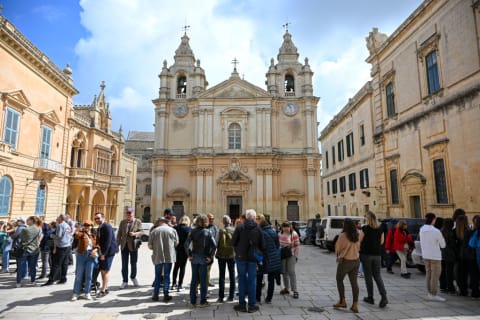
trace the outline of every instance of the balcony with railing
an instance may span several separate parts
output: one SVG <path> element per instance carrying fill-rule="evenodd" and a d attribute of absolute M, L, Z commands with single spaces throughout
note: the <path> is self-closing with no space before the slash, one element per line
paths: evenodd
<path fill-rule="evenodd" d="M 9 160 L 13 158 L 13 154 L 11 153 L 12 149 L 10 144 L 6 142 L 2 141 L 0 141 L 0 160 Z"/>
<path fill-rule="evenodd" d="M 34 162 L 34 168 L 38 170 L 42 170 L 54 173 L 63 173 L 64 167 L 62 163 L 54 160 L 42 158 L 36 158 Z"/>

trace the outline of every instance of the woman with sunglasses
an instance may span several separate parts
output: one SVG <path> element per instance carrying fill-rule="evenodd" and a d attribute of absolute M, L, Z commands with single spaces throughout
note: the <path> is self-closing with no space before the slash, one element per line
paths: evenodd
<path fill-rule="evenodd" d="M 88 220 L 84 222 L 83 227 L 76 231 L 74 237 L 78 240 L 78 244 L 76 256 L 76 266 L 75 277 L 72 301 L 76 301 L 79 297 L 82 289 L 83 284 L 85 293 L 84 298 L 88 300 L 92 299 L 90 294 L 91 288 L 92 276 L 95 265 L 98 263 L 98 248 L 96 245 L 96 239 L 92 234 L 93 221 Z"/>

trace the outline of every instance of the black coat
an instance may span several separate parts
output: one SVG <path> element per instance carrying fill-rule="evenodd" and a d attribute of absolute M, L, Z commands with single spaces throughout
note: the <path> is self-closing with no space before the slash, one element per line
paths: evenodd
<path fill-rule="evenodd" d="M 116 241 L 114 232 L 112 226 L 105 222 L 99 226 L 97 233 L 97 244 L 100 248 L 100 254 L 106 256 L 114 256 L 118 251 L 118 245 Z"/>
<path fill-rule="evenodd" d="M 278 250 L 280 246 L 279 242 L 278 235 L 274 229 L 269 225 L 262 228 L 263 235 L 264 237 L 265 249 L 263 253 L 264 259 L 264 265 L 263 272 L 268 273 L 281 272 L 281 262 L 280 255 Z"/>
<path fill-rule="evenodd" d="M 264 244 L 264 240 L 262 231 L 258 225 L 252 220 L 247 219 L 244 223 L 237 226 L 233 234 L 231 242 L 235 250 L 235 257 L 236 261 L 245 262 L 257 262 L 253 254 L 253 250 L 256 249 L 263 253 L 265 249 Z"/>

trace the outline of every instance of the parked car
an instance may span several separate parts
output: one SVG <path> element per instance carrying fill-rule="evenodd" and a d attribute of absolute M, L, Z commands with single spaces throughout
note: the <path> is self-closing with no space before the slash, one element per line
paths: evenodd
<path fill-rule="evenodd" d="M 304 244 L 312 244 L 316 245 L 316 237 L 318 225 L 321 223 L 321 219 L 319 218 L 308 219 L 306 226 L 306 233 L 304 241 Z"/>
<path fill-rule="evenodd" d="M 152 223 L 142 223 L 142 227 L 143 235 L 142 233 L 141 240 L 144 241 L 148 241 L 149 239 L 150 230 L 151 228 L 154 224 Z"/>
<path fill-rule="evenodd" d="M 334 251 L 337 239 L 343 228 L 343 223 L 345 219 L 349 218 L 356 222 L 357 221 L 363 221 L 363 217 L 357 216 L 328 216 L 321 219 L 321 223 L 317 225 L 317 229 L 316 244 L 322 248 L 326 248 L 330 251 Z"/>
<path fill-rule="evenodd" d="M 416 266 L 418 270 L 424 273 L 425 273 L 425 266 L 422 254 L 420 241 L 416 239 L 415 243 L 415 247 L 411 254 L 412 263 Z"/>
<path fill-rule="evenodd" d="M 290 221 L 295 227 L 299 234 L 300 241 L 303 245 L 306 234 L 306 227 L 307 225 L 305 221 Z"/>

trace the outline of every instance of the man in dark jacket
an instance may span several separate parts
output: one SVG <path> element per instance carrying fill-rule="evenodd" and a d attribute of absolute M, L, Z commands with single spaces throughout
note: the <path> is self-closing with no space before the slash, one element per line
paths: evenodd
<path fill-rule="evenodd" d="M 256 303 L 256 275 L 257 261 L 254 252 L 260 253 L 264 251 L 264 243 L 262 231 L 255 221 L 256 213 L 254 209 L 248 209 L 246 212 L 246 220 L 236 228 L 232 237 L 232 244 L 235 249 L 235 253 L 237 266 L 239 294 L 239 304 L 234 306 L 234 310 L 242 312 L 247 312 L 252 313 L 260 310 Z M 248 290 L 248 310 L 245 301 L 245 295 Z"/>
<path fill-rule="evenodd" d="M 105 217 L 103 213 L 96 213 L 95 217 L 95 221 L 99 226 L 97 233 L 97 244 L 100 248 L 99 263 L 99 267 L 102 277 L 102 286 L 98 297 L 102 297 L 109 293 L 108 288 L 110 271 L 115 254 L 118 252 L 118 247 L 112 226 L 105 221 Z"/>

